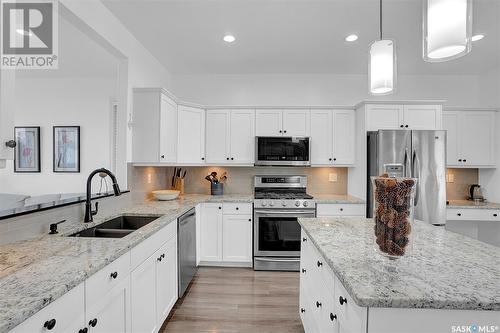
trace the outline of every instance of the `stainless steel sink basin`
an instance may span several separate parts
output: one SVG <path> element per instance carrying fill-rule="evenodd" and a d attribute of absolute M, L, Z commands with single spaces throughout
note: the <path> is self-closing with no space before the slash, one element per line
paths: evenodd
<path fill-rule="evenodd" d="M 104 222 L 94 227 L 69 235 L 69 237 L 82 237 L 105 238 L 121 238 L 144 226 L 157 219 L 159 217 L 143 216 L 137 216 L 123 215 Z"/>

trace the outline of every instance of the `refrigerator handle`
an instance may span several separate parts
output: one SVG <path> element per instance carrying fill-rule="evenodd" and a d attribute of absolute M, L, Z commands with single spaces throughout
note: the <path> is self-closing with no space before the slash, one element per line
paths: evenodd
<path fill-rule="evenodd" d="M 409 175 L 409 170 L 410 168 L 408 156 L 408 148 L 405 148 L 404 161 L 404 177 L 408 177 L 412 175 Z"/>
<path fill-rule="evenodd" d="M 419 198 L 420 177 L 420 163 L 417 155 L 416 150 L 413 151 L 412 162 L 412 176 L 413 178 L 417 178 L 417 182 L 415 191 L 415 195 L 414 206 L 417 206 Z M 415 166 L 416 164 L 418 164 L 416 169 Z M 418 175 L 416 171 L 416 170 L 418 170 Z"/>

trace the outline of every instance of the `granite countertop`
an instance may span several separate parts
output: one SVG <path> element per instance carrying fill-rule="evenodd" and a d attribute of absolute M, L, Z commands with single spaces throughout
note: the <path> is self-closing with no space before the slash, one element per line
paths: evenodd
<path fill-rule="evenodd" d="M 477 204 L 473 202 L 475 201 L 469 200 L 449 200 L 449 205 L 447 205 L 447 208 L 460 209 L 500 209 L 500 203 L 486 202 L 482 202 Z"/>
<path fill-rule="evenodd" d="M 326 260 L 333 271 L 354 300 L 359 306 L 372 307 L 421 308 L 477 310 L 491 310 L 500 311 L 500 248 L 448 231 L 441 227 L 432 226 L 416 220 L 413 227 L 415 238 L 412 256 L 391 260 L 376 252 L 374 245 L 374 223 L 372 219 L 360 218 L 316 218 L 314 219 L 299 219 L 299 223 Z"/>
<path fill-rule="evenodd" d="M 324 194 L 312 194 L 314 198 L 314 201 L 319 204 L 363 204 L 366 202 L 365 201 L 359 198 L 349 195 Z"/>
<path fill-rule="evenodd" d="M 59 226 L 59 235 L 43 235 L 36 238 L 0 246 L 0 333 L 7 332 L 43 308 L 128 251 L 133 247 L 158 231 L 198 204 L 204 202 L 253 202 L 253 195 L 227 195 L 214 197 L 209 195 L 185 195 L 177 200 L 169 201 L 150 201 L 140 204 L 135 204 L 121 210 L 114 215 L 102 216 L 97 215 L 92 223 L 64 223 Z M 130 214 L 158 216 L 158 219 L 136 231 L 120 239 L 86 238 L 63 237 L 70 234 L 99 224 L 109 219 L 124 214 Z"/>

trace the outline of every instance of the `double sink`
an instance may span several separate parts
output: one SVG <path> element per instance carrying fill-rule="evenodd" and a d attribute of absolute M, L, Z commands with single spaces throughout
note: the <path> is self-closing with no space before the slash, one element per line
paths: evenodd
<path fill-rule="evenodd" d="M 135 231 L 157 219 L 159 217 L 151 216 L 124 215 L 106 221 L 94 227 L 83 230 L 69 235 L 69 237 L 81 237 L 104 238 L 121 238 Z"/>

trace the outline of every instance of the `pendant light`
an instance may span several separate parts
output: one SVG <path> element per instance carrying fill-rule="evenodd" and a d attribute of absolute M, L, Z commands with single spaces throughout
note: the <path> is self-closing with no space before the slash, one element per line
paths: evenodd
<path fill-rule="evenodd" d="M 396 74 L 396 63 L 395 44 L 393 40 L 387 39 L 383 39 L 382 26 L 382 0 L 380 0 L 380 40 L 374 42 L 370 45 L 369 54 L 369 90 L 372 95 L 385 95 L 392 94 L 395 88 Z"/>
<path fill-rule="evenodd" d="M 423 0 L 423 59 L 428 62 L 440 62 L 458 58 L 465 55 L 470 52 L 471 48 L 472 22 L 472 0 Z"/>

